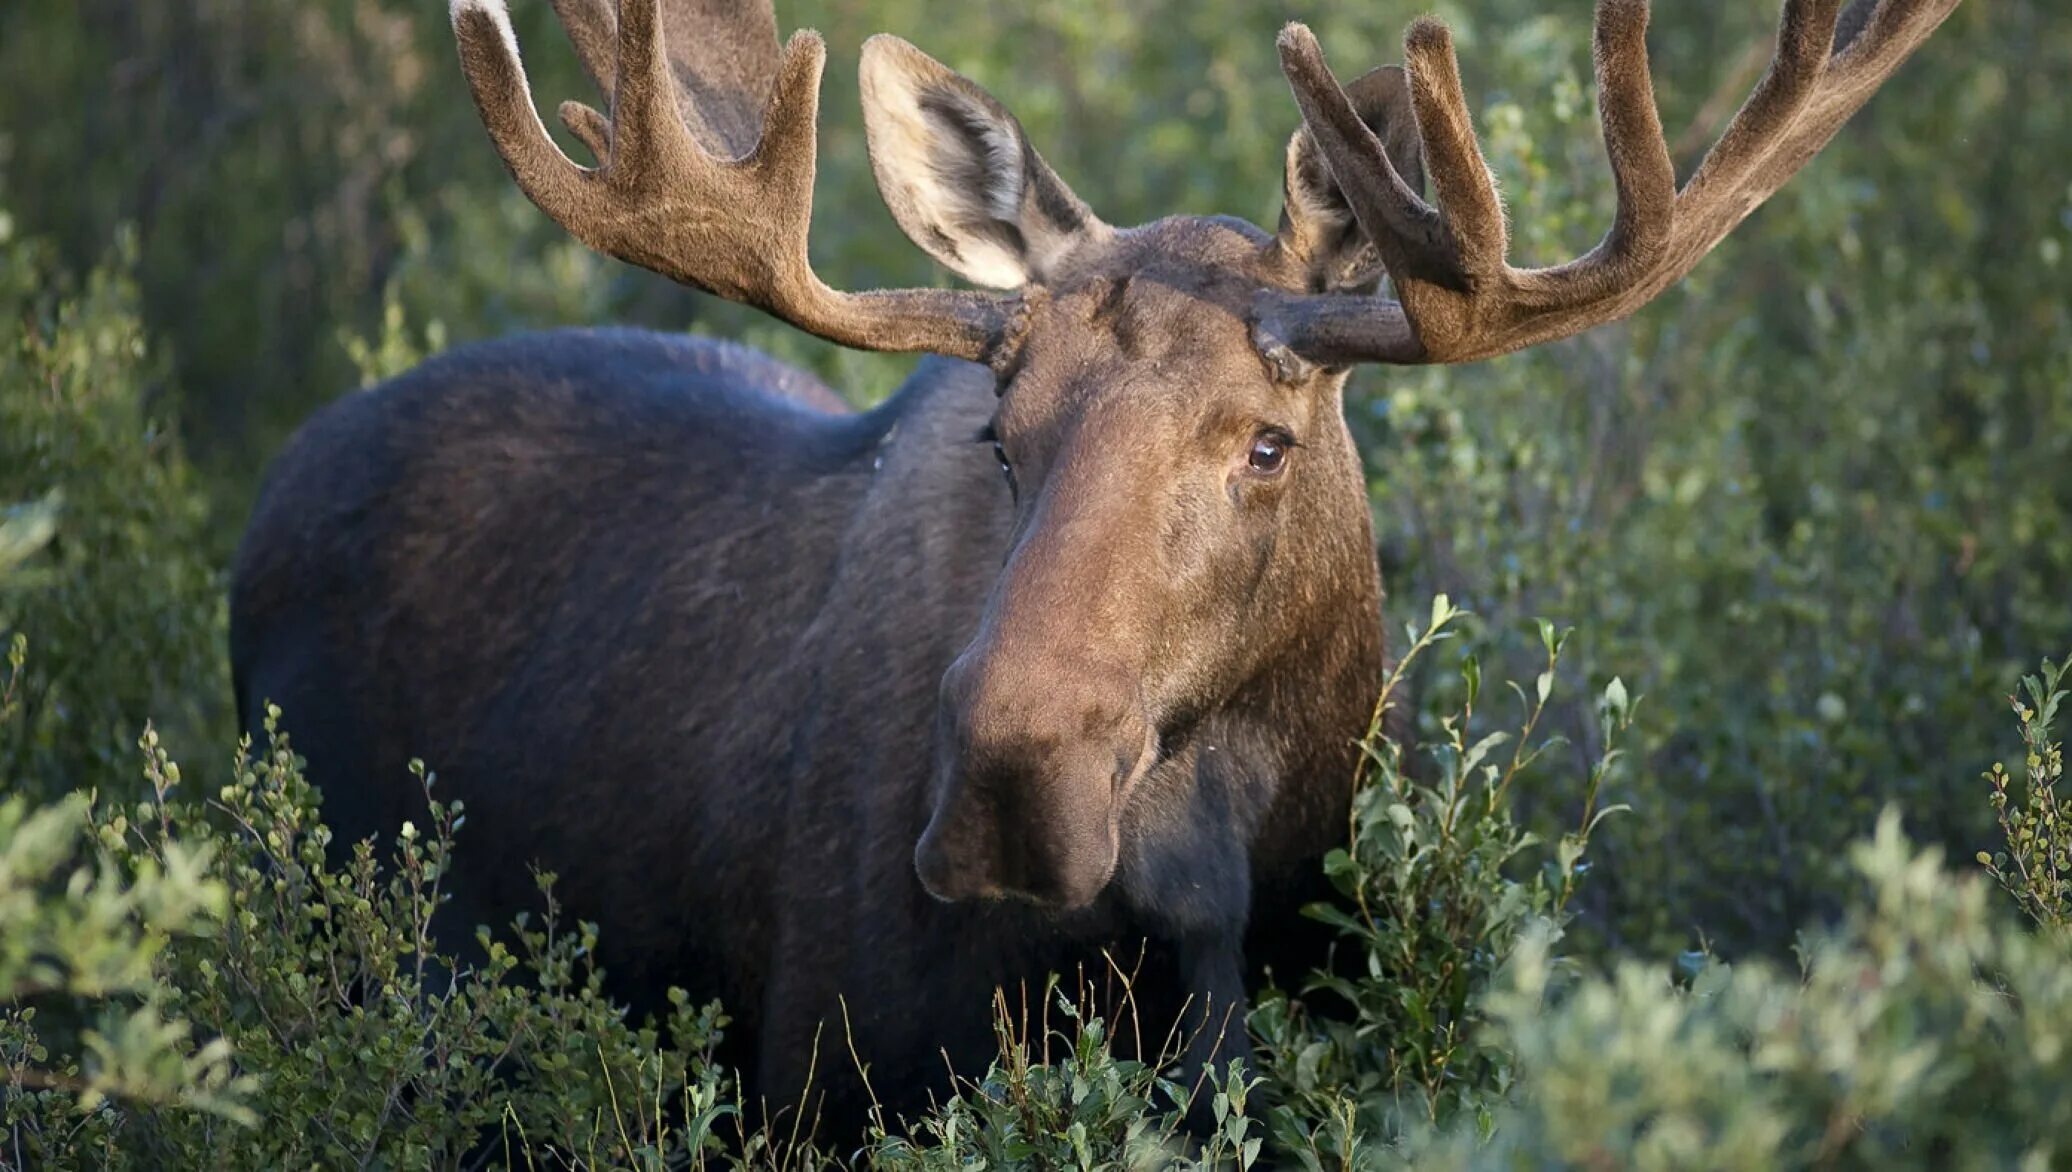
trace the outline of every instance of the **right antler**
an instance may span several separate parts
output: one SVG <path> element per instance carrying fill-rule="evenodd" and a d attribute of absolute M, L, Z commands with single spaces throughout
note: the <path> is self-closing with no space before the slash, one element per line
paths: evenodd
<path fill-rule="evenodd" d="M 1960 0 L 1857 0 L 1844 15 L 1841 0 L 1786 0 L 1771 68 L 1687 183 L 1679 190 L 1653 98 L 1646 51 L 1647 0 L 1598 0 L 1595 30 L 1596 69 L 1603 129 L 1618 199 L 1612 227 L 1599 246 L 1578 260 L 1548 269 L 1518 269 L 1507 264 L 1504 214 L 1468 114 L 1449 32 L 1436 19 L 1414 22 L 1404 40 L 1411 101 L 1436 201 L 1429 205 L 1409 186 L 1328 69 L 1309 29 L 1291 23 L 1280 37 L 1282 64 L 1308 127 L 1361 226 L 1380 252 L 1399 300 L 1361 296 L 1268 296 L 1260 316 L 1261 329 L 1298 353 L 1323 363 L 1459 363 L 1499 355 L 1627 316 L 1686 273 L 1737 224 L 1827 143 L 1841 125 L 1954 9 Z"/>
<path fill-rule="evenodd" d="M 740 46 L 732 64 L 776 62 L 774 78 L 702 76 L 697 68 L 726 58 L 731 27 L 697 27 L 701 0 L 671 0 L 667 27 L 656 0 L 620 0 L 615 22 L 602 0 L 556 0 L 586 67 L 610 99 L 610 119 L 579 103 L 564 103 L 562 119 L 602 162 L 595 170 L 576 165 L 551 140 L 535 109 L 503 0 L 452 0 L 452 19 L 467 80 L 491 137 L 519 186 L 548 215 L 592 248 L 730 300 L 752 305 L 822 338 L 858 349 L 931 352 L 982 362 L 992 359 L 1020 319 L 1018 298 L 933 288 L 842 293 L 823 284 L 811 268 L 807 246 L 815 168 L 817 96 L 826 50 L 816 34 L 802 30 L 775 56 L 773 19 L 748 21 L 772 46 Z M 607 74 L 608 45 L 615 45 L 616 67 Z M 699 37 L 721 51 L 700 53 Z"/>

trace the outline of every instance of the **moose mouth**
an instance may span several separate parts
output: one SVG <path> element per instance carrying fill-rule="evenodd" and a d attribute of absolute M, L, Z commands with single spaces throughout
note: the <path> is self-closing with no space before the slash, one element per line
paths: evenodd
<path fill-rule="evenodd" d="M 925 890 L 939 901 L 1015 900 L 1059 911 L 1077 911 L 1094 903 L 1113 881 L 1120 859 L 1122 814 L 1141 779 L 1168 759 L 1165 738 L 1149 731 L 1124 748 L 1099 742 L 1054 747 L 1040 758 L 992 759 L 972 754 L 951 763 L 938 779 L 938 800 L 914 851 L 915 872 Z"/>

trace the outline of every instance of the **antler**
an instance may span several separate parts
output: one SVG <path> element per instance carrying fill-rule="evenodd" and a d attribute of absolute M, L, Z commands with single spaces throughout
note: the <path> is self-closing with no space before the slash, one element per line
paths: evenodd
<path fill-rule="evenodd" d="M 1358 221 L 1381 253 L 1397 297 L 1264 295 L 1260 329 L 1309 359 L 1324 363 L 1459 363 L 1503 354 L 1627 316 L 1685 274 L 1737 224 L 1827 143 L 1841 125 L 1954 9 L 1961 0 L 1858 0 L 1842 15 L 1842 0 L 1785 0 L 1777 49 L 1767 74 L 1680 191 L 1653 98 L 1646 48 L 1647 0 L 1597 0 L 1594 55 L 1602 124 L 1618 199 L 1612 226 L 1600 244 L 1578 260 L 1548 269 L 1517 269 L 1506 263 L 1507 236 L 1502 206 L 1473 130 L 1448 29 L 1432 18 L 1412 23 L 1405 40 L 1410 97 L 1437 206 L 1428 204 L 1407 184 L 1327 67 L 1314 36 L 1302 24 L 1289 24 L 1278 39 L 1283 68 L 1309 128 Z"/>
<path fill-rule="evenodd" d="M 620 0 L 615 20 L 601 0 L 555 0 L 587 69 L 610 99 L 610 119 L 577 102 L 563 103 L 561 118 L 602 162 L 596 169 L 579 167 L 553 143 L 535 109 L 503 0 L 452 0 L 452 18 L 464 71 L 491 137 L 521 189 L 548 215 L 592 248 L 730 300 L 750 304 L 822 338 L 859 349 L 932 352 L 986 362 L 1014 329 L 1021 307 L 1016 298 L 972 292 L 926 289 L 838 292 L 823 284 L 811 268 L 807 246 L 815 168 L 817 96 L 826 50 L 816 34 L 801 30 L 777 55 L 766 3 L 741 27 L 693 28 L 710 0 L 669 0 L 668 27 L 656 0 Z M 735 45 L 728 39 L 743 31 L 754 33 L 755 45 Z M 700 52 L 700 42 L 720 42 L 717 52 Z M 755 74 L 774 62 L 773 77 Z M 661 52 L 666 33 L 672 61 Z"/>

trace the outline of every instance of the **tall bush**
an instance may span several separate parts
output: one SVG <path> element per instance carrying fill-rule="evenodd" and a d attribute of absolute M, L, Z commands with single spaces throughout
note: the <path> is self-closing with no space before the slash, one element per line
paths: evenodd
<path fill-rule="evenodd" d="M 14 791 L 50 799 L 93 784 L 131 756 L 139 728 L 154 717 L 182 742 L 220 743 L 227 734 L 228 684 L 223 665 L 222 585 L 204 498 L 175 433 L 166 425 L 161 365 L 146 340 L 128 271 L 135 258 L 131 237 L 118 236 L 110 263 L 75 283 L 40 242 L 13 238 L 11 218 L 0 207 L 0 525 L 17 536 L 0 539 L 0 643 L 32 633 L 36 652 L 15 684 L 16 719 L 0 735 L 0 774 Z"/>

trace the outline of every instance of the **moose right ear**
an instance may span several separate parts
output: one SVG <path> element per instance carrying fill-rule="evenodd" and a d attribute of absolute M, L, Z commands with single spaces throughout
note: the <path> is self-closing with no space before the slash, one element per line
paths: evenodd
<path fill-rule="evenodd" d="M 1307 127 L 1298 129 L 1288 142 L 1285 177 L 1285 203 L 1276 243 L 1308 277 L 1308 292 L 1321 293 L 1371 288 L 1383 273 L 1380 255 L 1360 227 Z M 1360 117 L 1380 139 L 1391 163 L 1413 192 L 1424 194 L 1423 154 L 1405 71 L 1401 66 L 1385 66 L 1371 71 L 1344 87 Z"/>
<path fill-rule="evenodd" d="M 1005 290 L 1039 282 L 1084 240 L 1110 231 L 1034 152 L 1017 120 L 985 90 L 896 37 L 878 34 L 863 46 L 860 76 L 869 157 L 883 199 L 906 236 L 935 259 L 975 284 Z"/>

